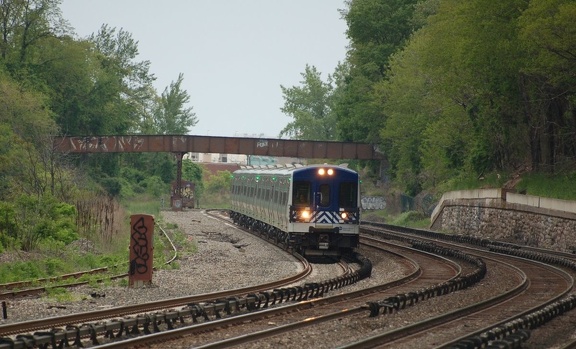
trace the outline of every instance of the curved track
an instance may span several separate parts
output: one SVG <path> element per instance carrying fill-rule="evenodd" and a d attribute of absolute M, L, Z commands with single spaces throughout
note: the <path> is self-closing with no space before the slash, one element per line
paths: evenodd
<path fill-rule="evenodd" d="M 302 338 L 306 338 L 306 345 L 310 347 L 340 347 L 344 348 L 371 347 L 449 347 L 472 336 L 479 336 L 498 332 L 497 326 L 513 322 L 520 316 L 528 317 L 566 296 L 574 287 L 573 277 L 564 270 L 547 264 L 493 252 L 463 244 L 448 243 L 424 237 L 386 232 L 397 237 L 398 242 L 390 241 L 390 235 L 374 239 L 364 236 L 363 253 L 385 253 L 388 259 L 401 260 L 403 275 L 396 280 L 369 287 L 357 284 L 358 289 L 319 299 L 303 299 L 297 303 L 282 307 L 272 304 L 266 309 L 233 317 L 227 317 L 179 328 L 176 322 L 157 317 L 152 324 L 172 327 L 167 331 L 157 332 L 151 327 L 139 330 L 150 334 L 121 342 L 103 344 L 102 348 L 138 346 L 145 342 L 151 349 L 154 343 L 162 343 L 158 348 L 167 346 L 167 340 L 178 338 L 178 345 L 216 348 L 253 342 L 253 347 L 288 347 L 302 344 Z M 443 248 L 432 248 L 430 254 L 408 247 L 407 240 L 427 240 L 426 244 L 450 247 L 483 261 L 488 271 L 486 278 L 471 286 L 479 292 L 474 298 L 466 297 L 468 289 L 436 286 L 451 283 L 459 283 L 464 276 L 472 274 L 477 267 L 474 263 L 451 256 L 447 258 L 437 256 L 444 254 Z M 355 328 L 354 335 L 339 338 L 340 328 Z M 416 294 L 427 294 L 429 298 L 409 298 Z M 224 315 L 225 307 L 219 312 Z M 423 292 L 434 289 L 432 293 Z M 222 341 L 223 336 L 230 338 Z"/>
<path fill-rule="evenodd" d="M 449 311 L 444 311 L 435 316 L 399 329 L 367 338 L 343 347 L 350 348 L 381 347 L 408 348 L 415 345 L 426 347 L 436 347 L 447 348 L 465 343 L 470 348 L 482 347 L 478 338 L 491 338 L 495 341 L 508 335 L 516 338 L 509 340 L 519 343 L 530 336 L 520 329 L 526 319 L 536 319 L 535 324 L 543 318 L 550 316 L 545 310 L 560 303 L 573 302 L 572 296 L 565 298 L 574 288 L 574 271 L 568 271 L 550 264 L 492 252 L 485 249 L 472 247 L 461 244 L 446 243 L 437 240 L 414 235 L 413 237 L 448 246 L 457 246 L 462 250 L 480 257 L 486 262 L 489 270 L 495 270 L 495 263 L 505 263 L 525 274 L 525 281 L 515 289 L 503 290 L 500 295 L 479 300 L 467 305 L 461 305 Z M 405 238 L 406 234 L 399 234 L 400 238 Z M 388 231 L 386 233 L 396 234 L 397 233 Z M 513 274 L 505 273 L 505 277 Z"/>
<path fill-rule="evenodd" d="M 461 269 L 457 263 L 442 257 L 416 251 L 412 249 L 396 245 L 388 245 L 384 248 L 379 244 L 369 244 L 370 248 L 378 250 L 382 253 L 390 253 L 402 259 L 406 274 L 403 278 L 375 286 L 315 300 L 304 301 L 294 304 L 258 312 L 175 330 L 164 334 L 160 333 L 147 337 L 134 338 L 120 344 L 107 344 L 102 348 L 117 348 L 127 345 L 133 346 L 154 341 L 163 341 L 169 338 L 177 338 L 180 344 L 202 348 L 222 348 L 265 339 L 275 336 L 297 335 L 298 330 L 312 326 L 317 326 L 330 321 L 339 321 L 350 317 L 364 319 L 368 316 L 371 310 L 366 304 L 370 301 L 414 287 L 425 287 L 458 277 Z M 219 340 L 222 336 L 222 328 L 225 328 L 226 337 L 233 337 L 223 341 Z M 272 322 L 274 326 L 270 328 Z"/>

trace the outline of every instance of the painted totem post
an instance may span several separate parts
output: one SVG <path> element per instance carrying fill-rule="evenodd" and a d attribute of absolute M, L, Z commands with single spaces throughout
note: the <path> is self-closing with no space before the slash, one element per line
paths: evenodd
<path fill-rule="evenodd" d="M 141 214 L 139 215 L 131 215 L 131 221 L 130 225 L 131 229 L 129 271 L 129 287 L 138 287 L 152 284 L 153 260 L 153 244 L 154 216 Z"/>

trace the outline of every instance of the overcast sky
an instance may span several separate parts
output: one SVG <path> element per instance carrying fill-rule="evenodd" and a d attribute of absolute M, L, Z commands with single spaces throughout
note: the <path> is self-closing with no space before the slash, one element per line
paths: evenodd
<path fill-rule="evenodd" d="M 103 23 L 129 32 L 138 43 L 140 61 L 151 61 L 151 73 L 156 76 L 156 88 L 160 94 L 180 73 L 184 74 L 183 88 L 190 94 L 190 103 L 199 121 L 189 132 L 193 135 L 230 136 L 261 136 L 274 139 L 291 119 L 280 111 L 283 101 L 280 85 L 287 87 L 299 86 L 306 64 L 315 66 L 321 73 L 324 81 L 334 70 L 339 61 L 344 61 L 348 42 L 345 34 L 346 24 L 337 9 L 345 8 L 344 0 L 92 0 L 63 0 L 61 7 L 63 15 L 75 29 L 77 35 L 82 38 L 98 31 Z"/>

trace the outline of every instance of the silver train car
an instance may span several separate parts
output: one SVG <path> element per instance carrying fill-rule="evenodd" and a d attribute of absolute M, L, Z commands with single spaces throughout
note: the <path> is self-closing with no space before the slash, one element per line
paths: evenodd
<path fill-rule="evenodd" d="M 234 223 L 266 235 L 277 242 L 281 243 L 305 256 L 338 256 L 357 247 L 359 240 L 360 207 L 360 183 L 358 173 L 343 167 L 331 165 L 314 165 L 288 168 L 249 168 L 237 170 L 233 173 L 230 216 Z"/>

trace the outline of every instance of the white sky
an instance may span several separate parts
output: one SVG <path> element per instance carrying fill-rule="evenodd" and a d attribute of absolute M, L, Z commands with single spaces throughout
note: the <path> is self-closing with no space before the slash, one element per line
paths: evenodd
<path fill-rule="evenodd" d="M 140 54 L 136 61 L 151 61 L 150 71 L 157 77 L 155 85 L 159 94 L 182 73 L 184 74 L 183 88 L 190 94 L 190 103 L 199 121 L 189 132 L 194 135 L 229 136 L 261 136 L 274 139 L 291 120 L 279 110 L 284 104 L 280 84 L 286 87 L 299 86 L 306 64 L 315 66 L 322 74 L 322 79 L 326 82 L 327 75 L 333 73 L 338 62 L 344 60 L 348 43 L 345 33 L 347 26 L 337 9 L 345 8 L 344 0 L 97 0 L 63 0 L 61 7 L 63 15 L 75 29 L 78 36 L 83 38 L 98 30 L 103 23 L 129 32 L 138 43 Z"/>

